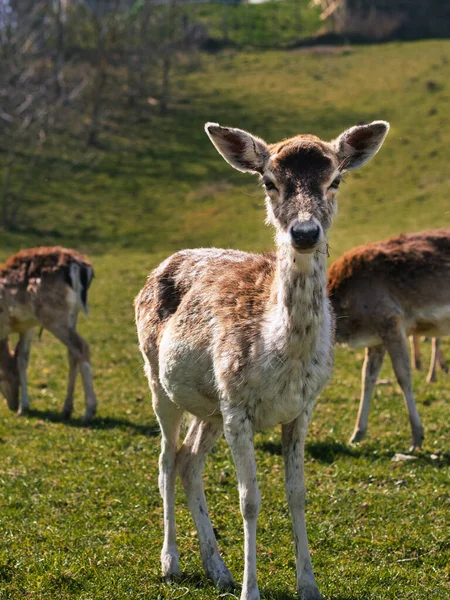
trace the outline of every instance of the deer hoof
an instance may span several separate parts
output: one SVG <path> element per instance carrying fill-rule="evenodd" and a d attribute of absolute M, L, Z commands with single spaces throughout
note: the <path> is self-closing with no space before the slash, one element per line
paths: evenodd
<path fill-rule="evenodd" d="M 312 587 L 309 587 L 300 589 L 298 592 L 298 596 L 299 600 L 322 600 L 322 596 L 316 586 Z"/>
<path fill-rule="evenodd" d="M 181 578 L 181 572 L 179 566 L 179 558 L 177 553 L 166 552 L 161 555 L 162 569 L 162 575 L 165 581 L 170 581 L 175 580 Z"/>
<path fill-rule="evenodd" d="M 233 577 L 228 569 L 220 558 L 218 558 L 214 561 L 210 560 L 209 564 L 205 565 L 205 570 L 207 575 L 217 587 L 224 591 L 234 589 L 235 587 L 235 582 Z"/>
<path fill-rule="evenodd" d="M 95 415 L 95 411 L 93 412 L 86 412 L 82 420 L 82 424 L 85 426 L 86 426 L 92 423 L 93 420 Z"/>
<path fill-rule="evenodd" d="M 68 421 L 71 418 L 72 414 L 72 409 L 64 409 L 62 413 L 62 418 L 64 421 Z"/>
<path fill-rule="evenodd" d="M 350 444 L 354 444 L 360 441 L 364 438 L 366 434 L 366 430 L 359 429 L 355 429 L 350 439 Z"/>

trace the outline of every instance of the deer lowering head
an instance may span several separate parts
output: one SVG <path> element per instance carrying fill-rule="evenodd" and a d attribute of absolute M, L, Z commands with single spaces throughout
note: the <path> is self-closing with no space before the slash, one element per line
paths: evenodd
<path fill-rule="evenodd" d="M 152 394 L 153 404 L 162 432 L 159 485 L 164 504 L 164 541 L 161 557 L 163 575 L 168 578 L 179 574 L 179 560 L 175 534 L 174 488 L 177 467 L 198 532 L 202 561 L 207 575 L 222 588 L 233 586 L 233 578 L 221 558 L 208 514 L 201 476 L 205 460 L 219 435 L 224 431 L 236 468 L 244 526 L 245 568 L 241 600 L 260 600 L 256 572 L 256 525 L 260 502 L 253 441 L 254 431 L 281 424 L 287 495 L 296 547 L 297 589 L 301 600 L 317 600 L 321 597 L 315 581 L 309 553 L 304 514 L 305 493 L 303 472 L 305 435 L 314 402 L 332 372 L 333 328 L 326 292 L 326 257 L 327 233 L 336 210 L 335 195 L 342 173 L 364 165 L 378 150 L 388 130 L 388 124 L 380 121 L 350 129 L 330 144 L 314 136 L 302 135 L 271 145 L 245 131 L 208 123 L 205 130 L 224 159 L 238 170 L 258 174 L 265 188 L 268 220 L 275 227 L 278 254 L 255 255 L 231 250 L 205 249 L 178 251 L 150 274 L 135 303 L 139 341 Z M 180 423 L 185 410 L 195 416 L 182 445 L 178 450 Z"/>
<path fill-rule="evenodd" d="M 87 292 L 93 276 L 92 266 L 86 258 L 75 251 L 59 247 L 40 247 L 22 250 L 9 258 L 0 268 L 0 392 L 4 395 L 11 410 L 18 410 L 18 414 L 26 414 L 29 408 L 27 369 L 34 329 L 39 326 L 48 330 L 68 348 L 69 374 L 67 393 L 63 411 L 64 418 L 69 419 L 73 410 L 73 400 L 76 376 L 80 372 L 85 392 L 86 402 L 85 423 L 89 422 L 95 414 L 97 403 L 94 390 L 88 343 L 76 332 L 77 317 L 80 309 L 87 313 Z M 13 354 L 9 348 L 9 336 L 14 333 L 20 336 Z"/>

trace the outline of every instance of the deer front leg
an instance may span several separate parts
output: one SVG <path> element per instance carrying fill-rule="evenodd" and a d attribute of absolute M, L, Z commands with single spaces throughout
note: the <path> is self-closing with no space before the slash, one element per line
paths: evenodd
<path fill-rule="evenodd" d="M 260 494 L 256 474 L 256 466 L 254 454 L 253 427 L 249 418 L 244 414 L 234 412 L 232 418 L 225 419 L 224 428 L 225 436 L 231 450 L 236 470 L 240 500 L 240 507 L 244 525 L 244 550 L 245 560 L 243 586 L 240 600 L 261 600 L 257 582 L 256 563 L 256 534 L 257 522 L 260 506 Z"/>
<path fill-rule="evenodd" d="M 305 518 L 305 501 L 306 491 L 304 479 L 304 448 L 309 418 L 305 411 L 292 422 L 282 426 L 282 444 L 286 479 L 285 484 L 288 503 L 291 515 L 296 557 L 297 591 L 300 600 L 321 600 L 321 596 L 316 583 L 313 571 L 308 543 Z"/>
<path fill-rule="evenodd" d="M 29 401 L 27 385 L 27 371 L 31 346 L 34 332 L 32 328 L 24 333 L 20 335 L 19 341 L 15 349 L 19 374 L 20 390 L 20 405 L 18 411 L 18 415 L 25 415 L 29 409 Z"/>
<path fill-rule="evenodd" d="M 355 443 L 363 439 L 366 433 L 368 425 L 368 417 L 370 408 L 370 404 L 373 392 L 379 373 L 381 369 L 386 348 L 382 345 L 375 346 L 366 348 L 365 358 L 362 371 L 362 385 L 360 405 L 354 431 L 350 439 L 350 443 Z"/>

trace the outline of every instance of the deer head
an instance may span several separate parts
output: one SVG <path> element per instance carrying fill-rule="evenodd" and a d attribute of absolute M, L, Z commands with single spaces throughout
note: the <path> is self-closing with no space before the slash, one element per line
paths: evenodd
<path fill-rule="evenodd" d="M 335 196 L 343 174 L 366 164 L 379 150 L 389 130 L 389 124 L 384 121 L 375 121 L 367 125 L 355 126 L 345 131 L 333 142 L 325 142 L 313 135 L 300 135 L 269 146 L 265 141 L 243 130 L 224 127 L 214 123 L 206 123 L 205 129 L 213 144 L 228 163 L 239 171 L 258 173 L 266 194 L 267 221 L 276 228 L 278 245 L 288 245 L 295 253 L 310 254 L 317 250 L 325 251 L 327 242 L 326 235 L 337 209 Z"/>

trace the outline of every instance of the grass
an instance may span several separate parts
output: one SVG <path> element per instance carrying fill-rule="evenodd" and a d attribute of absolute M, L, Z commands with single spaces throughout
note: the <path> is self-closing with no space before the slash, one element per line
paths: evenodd
<path fill-rule="evenodd" d="M 0 599 L 174 599 L 183 597 L 209 600 L 223 597 L 205 578 L 199 561 L 197 540 L 182 491 L 178 490 L 179 543 L 185 579 L 169 586 L 160 580 L 159 557 L 162 535 L 162 507 L 157 489 L 158 433 L 138 351 L 131 304 L 148 271 L 170 252 L 182 247 L 214 245 L 263 251 L 272 246 L 272 232 L 263 225 L 262 195 L 252 178 L 232 171 L 215 152 L 201 129 L 206 120 L 244 127 L 272 142 L 299 131 L 311 131 L 329 139 L 358 121 L 385 118 L 393 124 L 385 146 L 369 166 L 349 177 L 340 194 L 340 209 L 331 238 L 332 259 L 355 244 L 404 231 L 449 225 L 448 183 L 450 43 L 434 41 L 309 52 L 222 53 L 202 59 L 202 70 L 180 78 L 177 101 L 170 116 L 139 121 L 117 105 L 108 119 L 103 149 L 87 154 L 63 133 L 47 149 L 28 199 L 27 218 L 19 232 L 1 232 L 0 259 L 23 245 L 62 243 L 90 252 L 97 274 L 90 292 L 90 318 L 80 318 L 80 332 L 90 341 L 100 415 L 91 428 L 80 427 L 84 406 L 79 382 L 74 420 L 65 425 L 59 418 L 65 392 L 67 368 L 64 349 L 46 333 L 33 346 L 29 373 L 32 413 L 19 420 L 2 405 L 0 431 Z M 326 600 L 450 599 L 449 477 L 450 469 L 449 381 L 440 372 L 438 383 L 428 387 L 423 373 L 413 374 L 418 406 L 426 431 L 424 449 L 414 462 L 392 462 L 393 453 L 405 451 L 410 441 L 407 414 L 388 362 L 380 376 L 388 382 L 376 388 L 367 439 L 355 448 L 347 444 L 357 412 L 362 354 L 337 347 L 334 379 L 317 402 L 307 443 L 308 529 L 317 581 Z M 262 504 L 258 537 L 259 578 L 265 600 L 292 600 L 295 596 L 294 553 L 284 493 L 279 430 L 256 434 Z M 238 581 L 242 580 L 242 528 L 234 472 L 226 445 L 221 439 L 207 465 L 205 478 L 210 510 L 223 555 Z M 443 348 L 450 357 L 450 343 Z"/>

